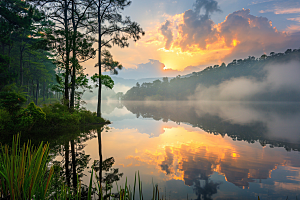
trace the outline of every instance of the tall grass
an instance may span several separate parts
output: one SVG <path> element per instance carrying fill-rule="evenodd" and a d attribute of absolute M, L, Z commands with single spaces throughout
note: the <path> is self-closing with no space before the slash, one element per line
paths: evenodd
<path fill-rule="evenodd" d="M 13 200 L 28 199 L 38 199 L 42 200 L 47 198 L 47 191 L 51 183 L 51 179 L 53 172 L 52 166 L 48 171 L 48 163 L 49 145 L 41 143 L 39 147 L 35 148 L 29 141 L 21 147 L 20 143 L 20 139 L 18 135 L 13 138 L 12 146 L 4 145 L 0 144 L 0 197 Z"/>

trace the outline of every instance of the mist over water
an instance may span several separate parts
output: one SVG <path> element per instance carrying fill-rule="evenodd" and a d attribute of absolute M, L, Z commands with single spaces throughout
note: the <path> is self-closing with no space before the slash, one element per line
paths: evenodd
<path fill-rule="evenodd" d="M 265 66 L 263 70 L 266 74 L 265 78 L 258 80 L 254 78 L 244 77 L 233 78 L 229 80 L 224 81 L 220 84 L 207 87 L 200 84 L 196 89 L 194 94 L 188 98 L 191 100 L 210 101 L 208 100 L 219 101 L 224 101 L 259 100 L 264 100 L 266 95 L 268 95 L 268 99 L 265 99 L 270 101 L 275 100 L 282 100 L 289 99 L 290 101 L 294 101 L 298 99 L 300 92 L 300 81 L 299 77 L 300 73 L 300 61 L 292 61 L 286 64 L 270 64 Z M 272 97 L 277 97 L 273 99 Z"/>

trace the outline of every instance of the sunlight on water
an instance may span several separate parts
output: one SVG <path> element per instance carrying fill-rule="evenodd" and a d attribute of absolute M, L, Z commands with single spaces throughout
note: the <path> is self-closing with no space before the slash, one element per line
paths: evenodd
<path fill-rule="evenodd" d="M 273 199 L 289 195 L 296 196 L 299 190 L 300 173 L 300 165 L 299 152 L 295 151 L 289 152 L 281 147 L 274 148 L 278 143 L 264 139 L 259 142 L 254 137 L 262 138 L 265 132 L 267 137 L 274 133 L 268 129 L 270 124 L 264 122 L 273 122 L 272 118 L 279 123 L 286 120 L 287 116 L 283 119 L 280 112 L 275 112 L 259 126 L 253 116 L 258 116 L 257 120 L 261 120 L 263 115 L 267 116 L 269 112 L 242 106 L 231 106 L 226 105 L 226 109 L 231 108 L 232 112 L 240 115 L 244 113 L 251 113 L 252 117 L 247 116 L 235 118 L 221 106 L 210 107 L 210 112 L 204 110 L 208 105 L 189 110 L 189 114 L 198 113 L 197 123 L 199 127 L 192 126 L 193 121 L 186 118 L 187 122 L 179 123 L 168 109 L 172 109 L 185 115 L 178 107 L 165 108 L 163 114 L 169 115 L 172 120 L 167 122 L 154 111 L 155 104 L 147 104 L 149 109 L 144 105 L 139 109 L 144 109 L 143 119 L 135 113 L 137 118 L 133 118 L 128 113 L 128 107 L 120 106 L 107 113 L 107 118 L 114 117 L 112 113 L 119 113 L 111 125 L 111 130 L 102 133 L 103 151 L 104 158 L 114 157 L 116 161 L 114 168 L 119 168 L 132 184 L 135 173 L 139 170 L 146 192 L 152 191 L 152 181 L 159 184 L 162 191 L 166 190 L 169 195 L 174 195 L 179 199 L 184 199 L 188 193 L 190 197 L 195 197 L 202 191 L 212 190 L 214 197 L 225 197 L 231 198 L 244 195 L 245 199 L 256 196 L 266 197 Z M 220 120 L 227 129 L 229 135 L 231 130 L 229 126 L 236 126 L 245 133 L 258 131 L 255 127 L 262 127 L 261 132 L 254 134 L 253 139 L 239 138 L 241 132 L 237 131 L 237 136 L 221 136 L 216 125 L 213 132 L 211 127 L 203 127 L 215 123 L 211 121 L 204 123 L 200 121 L 217 115 L 222 116 Z M 96 138 L 87 142 L 86 153 L 97 159 L 98 155 L 98 143 Z M 156 105 L 159 111 L 162 107 L 162 103 Z M 124 118 L 120 117 L 120 113 L 124 113 Z M 299 116 L 296 112 L 292 116 Z M 136 111 L 138 106 L 134 104 Z M 125 181 L 124 177 L 121 182 Z M 262 141 L 266 141 L 265 145 Z"/>

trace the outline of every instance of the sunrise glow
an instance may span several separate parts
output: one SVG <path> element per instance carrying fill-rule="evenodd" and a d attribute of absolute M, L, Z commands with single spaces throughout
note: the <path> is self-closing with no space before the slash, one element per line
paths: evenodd
<path fill-rule="evenodd" d="M 126 49 L 118 50 L 112 49 L 116 58 L 121 60 L 125 67 L 134 68 L 137 64 L 148 62 L 149 58 L 157 60 L 165 65 L 163 73 L 167 73 L 166 69 L 172 69 L 184 73 L 185 68 L 189 66 L 199 66 L 199 71 L 210 65 L 221 64 L 222 62 L 229 63 L 237 54 L 239 58 L 246 58 L 249 56 L 247 51 L 256 52 L 260 53 L 254 57 L 261 56 L 261 50 L 268 54 L 272 51 L 278 52 L 286 50 L 288 42 L 293 39 L 289 36 L 295 32 L 300 31 L 300 25 L 295 23 L 287 25 L 287 28 L 280 30 L 274 27 L 271 19 L 255 15 L 248 9 L 241 8 L 241 9 L 227 14 L 226 17 L 217 22 L 213 22 L 211 19 L 207 19 L 207 23 L 205 23 L 195 16 L 192 10 L 187 10 L 173 15 L 165 14 L 158 18 L 155 22 L 151 22 L 151 26 L 146 27 L 146 35 L 134 45 Z M 288 17 L 288 22 L 298 22 L 298 17 Z M 280 14 L 277 7 L 274 13 Z M 293 11 L 286 10 L 285 13 Z M 262 13 L 273 11 L 269 10 Z"/>
<path fill-rule="evenodd" d="M 261 177 L 268 177 L 277 166 L 285 163 L 283 159 L 284 155 L 279 154 L 275 157 L 268 151 L 258 154 L 262 148 L 262 146 L 257 147 L 249 144 L 246 148 L 238 146 L 231 138 L 212 135 L 201 130 L 184 125 L 184 127 L 181 126 L 169 128 L 162 127 L 163 133 L 157 137 L 149 138 L 147 135 L 139 133 L 133 130 L 116 130 L 103 136 L 106 142 L 104 145 L 104 152 L 117 152 L 123 155 L 117 161 L 119 166 L 123 166 L 127 169 L 137 165 L 142 167 L 145 173 L 151 174 L 155 167 L 155 173 L 162 174 L 167 174 L 161 167 L 162 163 L 169 163 L 169 175 L 163 176 L 163 180 L 182 180 L 187 183 L 191 177 L 188 173 L 196 162 L 199 169 L 206 171 L 206 175 L 209 176 L 214 172 L 224 175 L 226 180 L 233 183 L 238 186 L 243 186 L 248 187 L 247 178 L 253 178 L 258 179 Z M 119 134 L 123 135 L 122 142 L 125 146 L 120 147 L 122 150 L 112 144 L 120 138 Z M 241 175 L 240 180 L 234 178 L 234 171 L 238 170 L 245 173 Z M 173 162 L 169 162 L 169 155 L 172 155 Z M 260 171 L 263 171 L 267 174 L 260 174 Z M 265 167 L 263 163 L 268 163 Z"/>

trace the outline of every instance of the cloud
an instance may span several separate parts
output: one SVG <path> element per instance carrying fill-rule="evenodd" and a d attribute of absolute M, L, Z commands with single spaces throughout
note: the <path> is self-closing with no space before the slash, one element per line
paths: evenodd
<path fill-rule="evenodd" d="M 273 0 L 266 0 L 262 1 L 254 1 L 247 5 L 253 5 L 265 3 L 275 1 Z"/>
<path fill-rule="evenodd" d="M 287 30 L 292 33 L 296 33 L 296 36 L 297 34 L 299 38 L 300 30 L 300 25 L 291 25 L 287 27 Z"/>
<path fill-rule="evenodd" d="M 279 51 L 284 47 L 289 47 L 293 46 L 291 42 L 293 38 L 288 34 L 283 32 L 279 32 L 276 28 L 272 26 L 272 22 L 264 17 L 258 17 L 251 15 L 249 9 L 243 9 L 229 14 L 226 18 L 222 23 L 218 24 L 218 32 L 219 38 L 223 39 L 227 47 L 232 47 L 231 55 L 233 55 L 236 57 L 240 57 L 243 55 L 251 55 L 258 53 L 262 54 L 265 52 L 275 51 Z M 296 39 L 300 42 L 300 38 Z"/>
<path fill-rule="evenodd" d="M 231 79 L 232 80 L 225 81 L 220 84 L 215 86 L 207 87 L 201 85 L 197 87 L 194 96 L 191 96 L 191 99 L 202 100 L 223 100 L 227 101 L 236 100 L 236 101 L 243 100 L 252 100 L 256 98 L 256 96 L 261 96 L 266 93 L 277 94 L 277 96 L 279 92 L 288 91 L 295 92 L 295 94 L 300 93 L 299 84 L 300 86 L 300 79 L 296 77 L 300 74 L 300 65 L 299 61 L 294 61 L 284 65 L 284 68 L 281 64 L 275 65 L 269 65 L 264 68 L 267 72 L 267 76 L 264 80 L 260 81 L 250 78 L 243 77 Z"/>
<path fill-rule="evenodd" d="M 199 71 L 205 67 L 201 66 L 188 66 L 181 71 L 177 70 L 170 69 L 166 69 L 164 63 L 160 62 L 159 60 L 149 59 L 150 60 L 146 63 L 139 64 L 138 63 L 137 68 L 131 68 L 127 69 L 125 68 L 119 71 L 119 73 L 117 77 L 125 78 L 126 79 L 138 79 L 149 78 L 170 77 L 174 77 L 180 75 L 184 75 L 197 71 Z M 124 88 L 118 88 L 118 91 L 123 91 Z M 110 74 L 107 72 L 103 73 L 106 74 Z"/>
<path fill-rule="evenodd" d="M 163 77 L 166 76 L 171 77 L 179 75 L 181 72 L 177 70 L 174 70 L 170 69 L 164 70 L 165 65 L 159 61 L 158 60 L 150 59 L 149 60 L 147 63 L 138 64 L 136 69 L 132 68 L 126 69 L 126 68 L 119 71 L 119 73 L 118 77 L 129 79 L 135 79 Z"/>
<path fill-rule="evenodd" d="M 217 2 L 213 0 L 196 0 L 195 4 L 194 5 L 194 10 L 196 13 L 200 13 L 200 11 L 202 8 L 206 11 L 205 12 L 204 16 L 208 16 L 213 13 L 216 12 L 221 12 L 221 11 L 218 5 L 218 2 Z"/>
<path fill-rule="evenodd" d="M 207 42 L 212 43 L 217 40 L 215 31 L 214 26 L 214 22 L 210 19 L 210 15 L 215 12 L 219 12 L 221 11 L 218 6 L 217 2 L 213 0 L 196 0 L 196 2 L 194 5 L 194 10 L 187 10 L 183 15 L 183 23 L 178 25 L 178 37 L 174 43 L 174 47 L 180 47 L 182 51 L 189 51 L 196 46 L 202 49 L 206 49 Z M 201 14 L 201 10 L 204 10 L 204 14 Z"/>
<path fill-rule="evenodd" d="M 170 55 L 175 53 L 182 56 L 185 54 L 191 57 L 201 57 L 197 64 L 205 64 L 202 62 L 228 62 L 238 57 L 242 58 L 251 55 L 261 55 L 264 53 L 274 51 L 284 51 L 288 48 L 297 48 L 300 41 L 300 37 L 294 32 L 299 32 L 298 26 L 294 25 L 289 27 L 288 31 L 279 31 L 273 26 L 271 21 L 265 17 L 258 17 L 250 14 L 250 9 L 242 9 L 229 14 L 222 23 L 215 24 L 210 15 L 215 12 L 219 12 L 220 10 L 216 1 L 202 0 L 197 0 L 194 5 L 194 9 L 185 11 L 182 16 L 182 21 L 176 17 L 176 21 L 169 17 L 165 23 L 172 24 L 177 29 L 173 30 L 172 44 L 169 43 L 165 45 L 165 52 Z M 277 9 L 277 13 L 288 13 L 298 12 L 298 8 L 281 9 Z M 289 18 L 289 20 L 299 21 L 299 18 Z M 170 41 L 164 34 L 164 39 Z"/>
<path fill-rule="evenodd" d="M 160 29 L 160 30 L 162 34 L 165 38 L 166 42 L 165 47 L 166 49 L 170 49 L 173 38 L 173 34 L 171 29 L 170 28 L 172 24 L 171 25 L 170 21 L 166 20 L 167 21 L 163 24 L 162 25 Z"/>
<path fill-rule="evenodd" d="M 300 22 L 300 17 L 296 17 L 294 18 L 287 18 L 287 20 L 289 20 L 293 21 Z"/>
<path fill-rule="evenodd" d="M 161 164 L 161 166 L 160 164 L 162 170 L 166 172 L 167 175 L 174 172 L 174 171 L 171 167 L 173 164 L 174 156 L 171 148 L 167 146 L 165 148 L 165 154 L 166 152 L 165 159 Z"/>
<path fill-rule="evenodd" d="M 299 13 L 300 11 L 300 7 L 296 8 L 277 8 L 273 9 L 261 10 L 258 12 L 263 13 L 272 12 L 276 14 L 288 14 Z"/>

